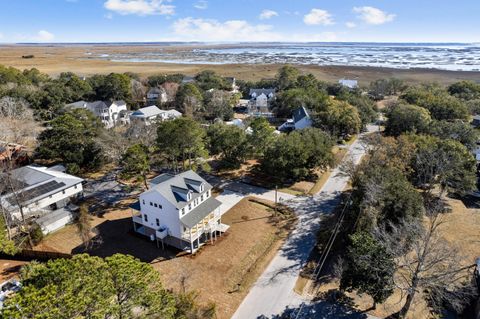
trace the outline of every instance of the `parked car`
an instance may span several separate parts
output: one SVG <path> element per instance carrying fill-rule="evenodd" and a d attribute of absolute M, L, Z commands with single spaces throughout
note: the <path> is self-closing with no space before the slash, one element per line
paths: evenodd
<path fill-rule="evenodd" d="M 17 280 L 15 279 L 11 279 L 11 280 L 4 282 L 0 285 L 0 309 L 4 308 L 3 307 L 4 301 L 12 295 L 19 291 L 21 288 L 21 283 Z"/>

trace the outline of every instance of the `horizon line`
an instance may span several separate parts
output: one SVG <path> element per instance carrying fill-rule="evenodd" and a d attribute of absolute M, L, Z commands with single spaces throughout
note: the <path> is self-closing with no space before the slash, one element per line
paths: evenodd
<path fill-rule="evenodd" d="M 223 42 L 215 41 L 99 41 L 97 42 L 0 42 L 0 46 L 11 45 L 96 45 L 100 44 L 121 45 L 132 45 L 165 44 L 185 44 L 196 45 L 200 44 L 209 45 L 230 45 L 253 44 L 388 44 L 399 44 L 422 45 L 471 45 L 480 44 L 480 42 L 407 42 L 395 41 L 391 42 L 373 41 L 311 41 L 307 42 L 297 41 L 241 41 L 235 42 L 221 41 Z"/>

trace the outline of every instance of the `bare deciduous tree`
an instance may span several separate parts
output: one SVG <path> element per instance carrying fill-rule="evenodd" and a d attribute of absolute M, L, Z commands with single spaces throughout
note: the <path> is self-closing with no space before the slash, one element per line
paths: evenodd
<path fill-rule="evenodd" d="M 76 225 L 78 234 L 80 237 L 84 246 L 84 249 L 87 250 L 91 247 L 92 240 L 91 231 L 92 226 L 90 221 L 90 217 L 88 212 L 88 208 L 84 205 L 80 206 L 80 207 L 78 219 Z"/>
<path fill-rule="evenodd" d="M 427 222 L 425 226 L 419 223 L 412 222 L 399 225 L 389 225 L 388 230 L 377 231 L 376 235 L 396 257 L 397 268 L 395 278 L 395 284 L 405 298 L 405 303 L 397 315 L 401 318 L 405 317 L 409 311 L 415 298 L 419 292 L 427 299 L 433 313 L 440 311 L 446 300 L 456 311 L 460 311 L 475 293 L 475 289 L 467 289 L 471 284 L 473 265 L 466 264 L 458 249 L 444 239 L 441 233 L 441 226 L 445 223 L 443 215 L 439 213 L 441 204 L 437 201 L 433 204 L 427 205 Z M 405 236 L 407 232 L 414 236 Z M 415 238 L 409 241 L 405 238 Z"/>
<path fill-rule="evenodd" d="M 27 102 L 23 100 L 9 97 L 4 97 L 0 99 L 0 140 L 10 143 L 15 143 L 33 147 L 36 146 L 36 140 L 39 133 L 41 132 L 42 128 L 40 124 L 34 120 L 33 112 L 29 107 Z"/>

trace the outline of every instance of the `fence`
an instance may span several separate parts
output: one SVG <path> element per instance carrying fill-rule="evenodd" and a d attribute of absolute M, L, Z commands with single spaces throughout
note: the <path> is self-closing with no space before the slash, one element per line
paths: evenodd
<path fill-rule="evenodd" d="M 34 260 L 43 261 L 47 261 L 51 259 L 70 258 L 73 256 L 70 254 L 56 252 L 46 251 L 23 250 L 12 256 L 0 253 L 0 258 L 10 260 L 17 260 L 30 261 Z"/>

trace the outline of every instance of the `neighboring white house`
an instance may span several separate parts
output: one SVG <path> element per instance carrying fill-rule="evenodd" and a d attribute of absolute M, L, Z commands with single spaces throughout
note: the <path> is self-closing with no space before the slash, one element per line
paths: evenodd
<path fill-rule="evenodd" d="M 269 107 L 271 103 L 275 97 L 275 89 L 250 89 L 249 93 L 250 99 L 250 105 L 249 109 L 250 113 L 265 114 L 270 112 Z"/>
<path fill-rule="evenodd" d="M 166 92 L 165 89 L 164 89 L 160 87 L 153 87 L 155 88 L 151 88 L 147 93 L 147 102 L 155 102 L 165 103 L 168 101 L 168 97 Z"/>
<path fill-rule="evenodd" d="M 53 231 L 62 227 L 73 219 L 73 211 L 76 207 L 69 205 L 72 198 L 76 198 L 82 196 L 83 192 L 83 179 L 64 173 L 62 166 L 55 166 L 50 168 L 33 166 L 20 167 L 0 177 L 9 179 L 15 190 L 4 194 L 0 198 L 0 207 L 7 215 L 11 224 L 18 225 L 22 218 L 22 212 L 26 219 L 35 219 L 40 226 L 45 234 Z"/>
<path fill-rule="evenodd" d="M 123 119 L 127 117 L 127 106 L 125 102 L 120 100 L 121 101 L 99 101 L 91 102 L 79 101 L 66 105 L 67 108 L 80 109 L 86 109 L 92 112 L 95 116 L 99 117 L 101 121 L 107 128 L 111 128 L 120 123 Z"/>
<path fill-rule="evenodd" d="M 306 128 L 311 127 L 313 123 L 311 117 L 309 113 L 306 109 L 305 107 L 300 107 L 293 112 L 293 118 L 288 120 L 283 124 L 279 127 L 279 131 L 283 131 L 300 130 Z"/>
<path fill-rule="evenodd" d="M 337 82 L 341 85 L 350 89 L 354 89 L 358 88 L 358 82 L 357 80 L 345 79 L 341 79 Z"/>
<path fill-rule="evenodd" d="M 177 175 L 167 174 L 160 175 L 150 181 L 150 189 L 140 195 L 139 202 L 131 206 L 134 212 L 133 223 L 135 231 L 159 242 L 193 253 L 197 251 L 205 242 L 215 240 L 218 235 L 226 231 L 229 226 L 221 223 L 221 214 L 219 208 L 222 203 L 212 196 L 212 186 L 197 174 L 191 170 Z"/>
<path fill-rule="evenodd" d="M 140 122 L 149 125 L 156 121 L 164 121 L 173 119 L 181 117 L 182 115 L 181 113 L 175 110 L 160 110 L 157 106 L 153 105 L 153 106 L 144 107 L 132 113 L 130 117 L 131 122 Z"/>

